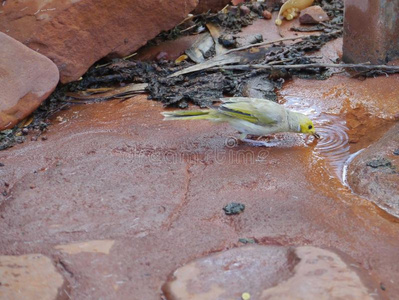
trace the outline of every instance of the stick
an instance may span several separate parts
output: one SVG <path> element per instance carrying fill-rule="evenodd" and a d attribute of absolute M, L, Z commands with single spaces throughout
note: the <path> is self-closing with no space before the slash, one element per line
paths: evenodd
<path fill-rule="evenodd" d="M 257 47 L 271 44 L 278 43 L 284 41 L 292 40 L 303 39 L 307 37 L 312 36 L 310 35 L 306 36 L 301 36 L 295 37 L 283 38 L 271 41 L 267 41 L 248 45 L 237 48 L 232 49 L 224 53 L 226 54 L 230 53 L 247 49 L 255 47 Z"/>
<path fill-rule="evenodd" d="M 292 40 L 303 39 L 310 37 L 316 37 L 320 35 L 303 35 L 305 36 L 291 37 L 283 38 L 271 41 L 267 41 L 254 44 L 247 45 L 239 48 L 235 48 L 230 50 L 223 54 L 227 54 L 232 52 L 244 50 L 249 48 L 262 46 L 272 44 L 279 43 L 279 42 Z M 336 30 L 338 31 L 334 31 L 327 34 L 329 35 L 332 35 L 341 32 L 341 30 Z"/>
<path fill-rule="evenodd" d="M 309 64 L 285 65 L 270 65 L 266 64 L 264 65 L 260 64 L 248 65 L 241 65 L 223 66 L 223 69 L 249 70 L 252 69 L 297 69 L 320 68 L 362 68 L 370 70 L 376 69 L 383 70 L 399 71 L 399 66 L 378 65 L 362 64 L 334 64 L 314 63 Z M 212 68 L 212 70 L 219 69 L 221 68 Z"/>

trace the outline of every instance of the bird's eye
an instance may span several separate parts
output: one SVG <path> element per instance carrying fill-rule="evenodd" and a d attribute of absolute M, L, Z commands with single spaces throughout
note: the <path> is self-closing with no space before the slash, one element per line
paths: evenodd
<path fill-rule="evenodd" d="M 313 127 L 314 126 L 310 125 L 309 124 L 308 129 L 312 129 Z"/>

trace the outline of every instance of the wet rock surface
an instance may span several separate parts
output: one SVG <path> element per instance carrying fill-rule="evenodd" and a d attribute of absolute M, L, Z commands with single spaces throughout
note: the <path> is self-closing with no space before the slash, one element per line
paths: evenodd
<path fill-rule="evenodd" d="M 357 155 L 349 166 L 348 177 L 348 183 L 354 192 L 370 200 L 389 213 L 399 218 L 399 158 L 395 153 L 396 148 L 399 143 L 399 125 L 397 124 L 389 131 L 377 142 Z"/>
<path fill-rule="evenodd" d="M 46 57 L 34 51 L 12 38 L 0 32 L 0 131 L 12 127 L 17 123 L 32 113 L 50 94 L 58 84 L 59 74 L 57 67 Z"/>
<path fill-rule="evenodd" d="M 81 1 L 39 1 L 31 0 L 22 2 L 16 1 L 4 1 L 1 9 L 0 30 L 51 59 L 59 68 L 62 82 L 66 83 L 77 79 L 86 72 L 89 67 L 98 60 L 108 55 L 113 56 L 125 56 L 135 51 L 163 30 L 168 30 L 184 19 L 198 4 L 198 0 L 179 0 L 163 2 L 157 1 L 145 1 L 125 0 L 116 2 L 87 0 Z"/>
<path fill-rule="evenodd" d="M 237 143 L 237 133 L 228 125 L 205 122 L 163 122 L 160 113 L 166 109 L 162 104 L 147 100 L 145 94 L 128 99 L 74 106 L 53 116 L 44 138 L 28 134 L 26 143 L 0 153 L 0 218 L 0 254 L 10 256 L 40 253 L 50 258 L 65 279 L 68 295 L 72 299 L 133 299 L 159 300 L 165 283 L 173 272 L 195 261 L 231 256 L 231 262 L 242 255 L 243 244 L 257 244 L 274 267 L 260 269 L 254 262 L 246 269 L 239 269 L 240 264 L 232 264 L 231 272 L 249 269 L 259 287 L 258 291 L 277 299 L 294 297 L 290 291 L 306 285 L 307 296 L 320 295 L 328 287 L 337 297 L 346 295 L 340 291 L 349 291 L 360 298 L 393 299 L 399 294 L 397 262 L 399 258 L 398 224 L 393 218 L 366 199 L 350 192 L 340 179 L 341 172 L 335 173 L 351 154 L 378 139 L 398 114 L 397 90 L 398 76 L 370 78 L 363 81 L 340 74 L 323 81 L 297 79 L 286 82 L 276 98 L 287 107 L 309 114 L 321 132 L 322 140 L 306 144 L 302 135 L 282 135 L 276 148 L 253 147 Z M 262 34 L 265 39 L 276 39 L 290 33 L 284 25 L 277 30 L 273 23 L 262 19 L 246 29 L 246 34 Z M 340 58 L 342 41 L 337 39 L 321 49 L 326 62 Z M 245 211 L 233 216 L 226 215 L 222 208 L 232 202 L 245 204 Z M 249 263 L 258 257 L 254 250 L 240 261 Z M 236 289 L 235 282 L 226 282 L 218 274 L 215 280 Z M 333 268 L 345 274 L 345 280 L 338 282 Z M 373 165 L 386 165 L 384 160 L 373 158 Z M 238 297 L 251 292 L 241 288 Z M 264 24 L 273 24 L 273 30 L 269 30 Z M 261 92 L 270 91 L 268 84 Z M 169 59 L 175 54 L 167 50 Z M 344 134 L 349 128 L 351 137 Z M 297 18 L 292 24 L 300 24 Z M 259 90 L 259 81 L 254 87 Z"/>
<path fill-rule="evenodd" d="M 274 246 L 247 246 L 233 249 L 195 260 L 176 270 L 171 277 L 170 281 L 162 287 L 167 300 L 184 299 L 213 299 L 217 300 L 230 299 L 239 299 L 245 294 L 249 294 L 251 298 L 258 299 L 373 299 L 368 288 L 364 285 L 354 269 L 347 264 L 336 254 L 330 251 L 309 246 L 293 248 Z"/>
<path fill-rule="evenodd" d="M 0 251 L 3 255 L 19 255 L 31 253 L 41 253 L 52 258 L 55 264 L 59 265 L 70 287 L 69 295 L 74 299 L 131 299 L 131 294 L 138 295 L 143 299 L 159 299 L 162 286 L 173 271 L 195 259 L 242 245 L 240 241 L 255 242 L 260 245 L 333 247 L 351 257 L 359 268 L 360 276 L 372 295 L 379 290 L 382 282 L 388 299 L 399 292 L 395 280 L 398 275 L 396 264 L 398 257 L 397 224 L 381 216 L 377 208 L 368 201 L 349 194 L 339 181 L 332 179 L 327 171 L 329 167 L 321 160 L 313 161 L 312 147 L 301 146 L 265 149 L 229 143 L 229 138 L 236 135 L 235 131 L 223 124 L 217 125 L 206 122 L 163 122 L 160 112 L 164 110 L 161 104 L 146 100 L 146 96 L 139 96 L 122 102 L 114 101 L 74 107 L 54 117 L 53 124 L 46 133 L 47 141 L 30 141 L 0 153 L 0 178 L 7 195 L 0 195 Z M 232 201 L 245 204 L 245 211 L 236 216 L 226 216 L 221 208 Z M 273 263 L 283 265 L 285 261 L 276 258 Z M 290 272 L 285 279 L 293 278 Z M 371 281 L 363 280 L 363 275 Z"/>
<path fill-rule="evenodd" d="M 0 299 L 32 299 L 55 300 L 67 299 L 68 289 L 65 285 L 63 276 L 58 272 L 50 258 L 39 254 L 28 254 L 30 255 L 12 256 L 0 256 Z"/>

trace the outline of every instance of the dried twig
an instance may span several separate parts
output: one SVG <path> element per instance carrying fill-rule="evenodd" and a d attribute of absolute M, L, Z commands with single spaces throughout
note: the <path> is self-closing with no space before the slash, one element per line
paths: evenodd
<path fill-rule="evenodd" d="M 378 65 L 362 64 L 338 64 L 316 63 L 312 63 L 308 64 L 286 65 L 271 65 L 267 64 L 239 65 L 223 66 L 223 69 L 245 70 L 258 69 L 299 69 L 320 68 L 361 68 L 369 70 L 374 70 L 399 71 L 399 66 Z M 212 70 L 219 69 L 221 68 L 212 68 Z"/>

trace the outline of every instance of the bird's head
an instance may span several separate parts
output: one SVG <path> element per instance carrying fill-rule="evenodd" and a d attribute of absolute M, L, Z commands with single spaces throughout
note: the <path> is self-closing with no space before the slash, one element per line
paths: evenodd
<path fill-rule="evenodd" d="M 320 136 L 316 131 L 314 127 L 313 123 L 307 116 L 303 116 L 300 120 L 299 125 L 300 123 L 300 132 L 306 134 L 312 134 L 316 139 L 320 138 Z"/>

